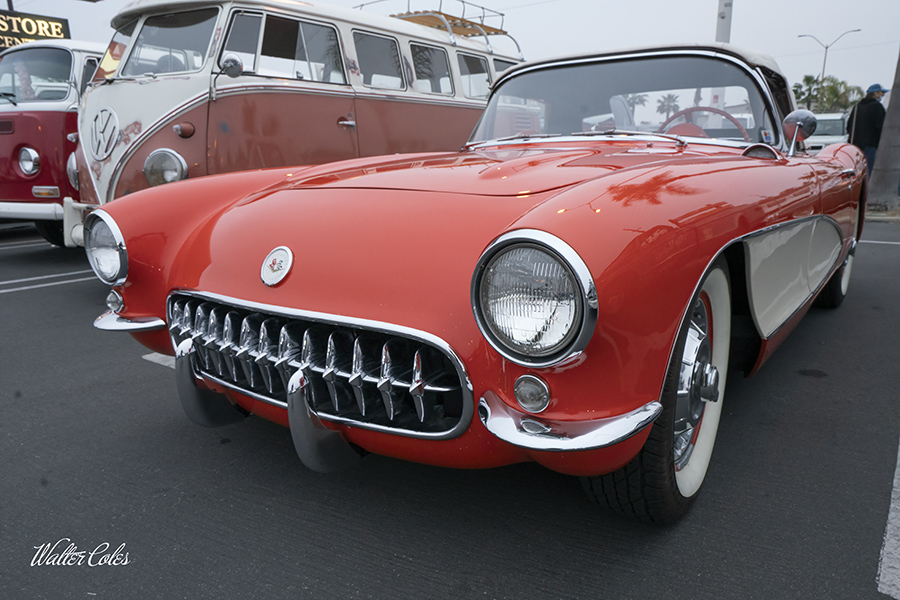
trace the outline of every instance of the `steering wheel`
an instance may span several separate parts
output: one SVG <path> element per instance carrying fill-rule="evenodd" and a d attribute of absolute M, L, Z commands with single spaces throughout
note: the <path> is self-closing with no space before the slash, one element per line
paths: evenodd
<path fill-rule="evenodd" d="M 742 135 L 746 142 L 750 142 L 751 140 L 749 135 L 745 128 L 730 114 L 725 111 L 712 107 L 696 106 L 683 109 L 675 113 L 661 124 L 656 133 L 663 133 L 667 132 L 667 125 L 679 117 L 684 116 L 686 120 L 691 127 L 691 131 L 685 131 L 684 135 L 698 135 L 697 130 L 702 131 L 702 129 L 692 123 L 691 115 L 696 112 L 708 112 L 720 115 L 735 125 Z M 679 127 L 681 124 L 672 127 Z"/>

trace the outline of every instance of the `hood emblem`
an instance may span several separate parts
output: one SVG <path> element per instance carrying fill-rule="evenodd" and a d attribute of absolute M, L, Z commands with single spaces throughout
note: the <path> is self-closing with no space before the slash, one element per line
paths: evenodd
<path fill-rule="evenodd" d="M 293 264 L 293 256 L 291 250 L 285 246 L 281 246 L 275 248 L 268 254 L 263 262 L 260 275 L 263 283 L 269 286 L 274 286 L 281 282 L 288 274 Z"/>
<path fill-rule="evenodd" d="M 102 108 L 93 119 L 90 130 L 90 149 L 92 157 L 97 161 L 101 161 L 107 158 L 112 152 L 119 138 L 119 127 L 117 115 L 111 108 Z"/>

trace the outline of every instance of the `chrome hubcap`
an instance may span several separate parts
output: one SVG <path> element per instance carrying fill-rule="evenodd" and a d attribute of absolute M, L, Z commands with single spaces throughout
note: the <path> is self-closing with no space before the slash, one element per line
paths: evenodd
<path fill-rule="evenodd" d="M 676 398 L 673 447 L 676 471 L 688 463 L 703 416 L 705 403 L 719 401 L 719 372 L 712 362 L 711 324 L 709 310 L 702 298 L 697 300 L 691 310 L 689 327 L 681 360 Z"/>

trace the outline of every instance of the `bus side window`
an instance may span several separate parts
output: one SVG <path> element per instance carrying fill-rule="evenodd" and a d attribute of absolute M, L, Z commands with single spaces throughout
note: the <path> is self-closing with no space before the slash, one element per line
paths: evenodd
<path fill-rule="evenodd" d="M 410 47 L 415 74 L 415 79 L 413 86 L 418 92 L 449 95 L 453 93 L 451 82 L 448 57 L 445 50 L 438 48 L 411 43 Z"/>
<path fill-rule="evenodd" d="M 85 58 L 80 82 L 79 95 L 83 94 L 94 75 L 99 64 L 99 59 L 92 57 Z"/>
<path fill-rule="evenodd" d="M 268 15 L 266 17 L 259 67 L 259 74 L 266 75 L 294 78 L 294 59 L 299 37 L 299 21 Z"/>
<path fill-rule="evenodd" d="M 389 38 L 358 32 L 354 32 L 353 36 L 360 70 L 364 85 L 387 89 L 405 89 L 404 79 L 402 75 L 399 49 L 396 41 Z"/>
<path fill-rule="evenodd" d="M 259 41 L 260 29 L 262 17 L 258 14 L 236 13 L 233 18 L 224 49 L 223 55 L 229 53 L 237 55 L 241 60 L 244 72 L 256 72 L 256 58 Z"/>
<path fill-rule="evenodd" d="M 484 58 L 472 55 L 458 53 L 460 72 L 463 84 L 463 91 L 466 97 L 473 98 L 482 99 L 488 96 L 491 81 L 487 62 Z"/>
<path fill-rule="evenodd" d="M 516 63 L 497 58 L 496 57 L 493 61 L 495 73 L 499 74 L 503 72 L 518 63 Z"/>
<path fill-rule="evenodd" d="M 305 22 L 301 22 L 301 35 L 296 52 L 295 74 L 300 78 L 313 81 L 329 83 L 346 84 L 347 80 L 343 68 L 342 55 L 336 31 L 331 27 Z"/>

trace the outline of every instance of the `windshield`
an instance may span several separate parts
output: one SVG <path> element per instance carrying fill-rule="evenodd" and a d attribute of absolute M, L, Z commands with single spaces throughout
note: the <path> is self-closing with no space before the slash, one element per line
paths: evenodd
<path fill-rule="evenodd" d="M 94 75 L 93 82 L 101 81 L 115 73 L 118 68 L 125 51 L 131 39 L 137 20 L 128 23 L 123 27 L 116 31 L 103 57 L 97 70 Z"/>
<path fill-rule="evenodd" d="M 56 48 L 33 48 L 8 53 L 0 57 L 0 97 L 17 104 L 22 103 L 57 101 L 66 98 L 71 88 L 70 82 L 72 67 L 72 55 L 68 50 Z"/>
<path fill-rule="evenodd" d="M 817 122 L 817 127 L 814 135 L 831 136 L 841 136 L 845 134 L 844 127 L 844 122 L 842 118 L 834 119 L 824 119 L 820 118 Z"/>
<path fill-rule="evenodd" d="M 148 17 L 137 35 L 120 75 L 126 77 L 182 72 L 197 71 L 202 67 L 208 55 L 213 32 L 218 14 L 217 7 L 192 11 Z"/>
<path fill-rule="evenodd" d="M 733 63 L 700 56 L 670 56 L 562 65 L 528 71 L 503 82 L 491 96 L 488 106 L 469 143 L 512 137 L 600 133 L 612 131 L 653 132 L 773 144 L 777 141 L 777 132 L 756 83 L 749 75 Z"/>

